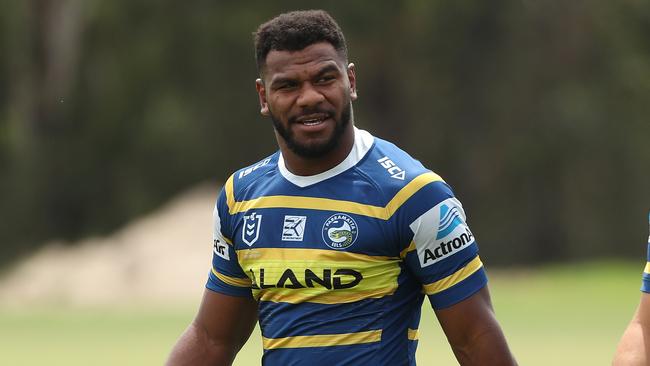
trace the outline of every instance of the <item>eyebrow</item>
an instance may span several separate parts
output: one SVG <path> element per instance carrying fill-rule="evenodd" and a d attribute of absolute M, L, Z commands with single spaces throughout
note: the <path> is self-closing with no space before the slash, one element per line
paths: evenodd
<path fill-rule="evenodd" d="M 327 73 L 332 72 L 338 72 L 340 71 L 338 67 L 336 65 L 330 64 L 325 66 L 316 74 L 315 78 L 318 78 L 322 76 Z"/>
<path fill-rule="evenodd" d="M 316 79 L 321 77 L 325 74 L 329 73 L 330 72 L 335 72 L 340 73 L 340 72 L 339 68 L 335 65 L 331 64 L 329 64 L 320 69 L 313 78 Z M 272 86 L 284 83 L 288 83 L 295 82 L 297 78 L 285 77 L 279 77 L 277 78 L 272 80 L 270 84 Z"/>

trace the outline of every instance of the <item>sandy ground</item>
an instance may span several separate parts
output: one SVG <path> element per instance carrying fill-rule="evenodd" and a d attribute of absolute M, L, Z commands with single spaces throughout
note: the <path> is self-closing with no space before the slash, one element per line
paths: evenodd
<path fill-rule="evenodd" d="M 192 189 L 178 196 L 156 211 L 133 222 L 107 237 L 86 239 L 72 246 L 57 242 L 48 243 L 43 249 L 19 263 L 0 279 L 0 304 L 8 306 L 24 306 L 48 304 L 85 305 L 100 305 L 133 304 L 154 302 L 172 305 L 198 301 L 203 290 L 210 266 L 212 247 L 211 241 L 212 213 L 217 192 L 216 187 L 205 184 Z"/>

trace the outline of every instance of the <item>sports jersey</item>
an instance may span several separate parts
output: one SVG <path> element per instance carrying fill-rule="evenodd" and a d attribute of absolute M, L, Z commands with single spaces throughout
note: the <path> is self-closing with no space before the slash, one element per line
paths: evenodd
<path fill-rule="evenodd" d="M 214 212 L 213 261 L 207 289 L 233 296 L 251 296 L 259 302 L 258 311 L 264 351 L 261 362 L 266 365 L 414 365 L 421 308 L 425 294 L 435 310 L 448 307 L 472 295 L 486 285 L 487 278 L 478 254 L 476 239 L 467 224 L 465 212 L 449 186 L 436 174 L 393 144 L 355 127 L 355 142 L 348 157 L 334 168 L 313 176 L 296 176 L 287 169 L 280 152 L 236 172 L 228 179 L 217 200 Z"/>
<path fill-rule="evenodd" d="M 648 293 L 650 293 L 650 235 L 649 233 L 647 252 L 647 260 L 646 265 L 643 272 L 642 281 L 641 291 Z M 649 212 L 648 218 L 649 224 L 649 228 L 650 226 L 650 214 Z"/>

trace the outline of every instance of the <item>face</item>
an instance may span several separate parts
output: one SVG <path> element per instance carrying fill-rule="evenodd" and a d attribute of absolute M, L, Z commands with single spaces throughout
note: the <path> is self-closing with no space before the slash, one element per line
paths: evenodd
<path fill-rule="evenodd" d="M 256 84 L 261 106 L 261 113 L 268 116 L 272 119 L 281 148 L 285 147 L 295 154 L 304 158 L 316 158 L 324 156 L 336 149 L 343 134 L 351 130 L 350 122 L 352 117 L 351 102 L 356 99 L 356 82 L 353 63 L 345 66 L 345 62 L 330 43 L 317 43 L 298 51 L 271 51 L 267 56 L 263 79 L 258 79 Z"/>

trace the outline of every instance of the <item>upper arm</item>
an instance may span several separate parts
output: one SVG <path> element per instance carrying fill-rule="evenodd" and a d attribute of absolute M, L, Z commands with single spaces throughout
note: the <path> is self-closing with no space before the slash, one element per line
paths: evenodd
<path fill-rule="evenodd" d="M 481 290 L 464 300 L 444 309 L 436 310 L 436 315 L 451 346 L 453 351 L 461 365 L 515 365 L 516 363 L 510 352 L 501 328 L 496 319 L 493 310 L 488 289 L 484 286 Z"/>
<path fill-rule="evenodd" d="M 243 297 L 235 297 L 222 294 L 206 289 L 197 315 L 193 321 L 174 346 L 166 363 L 167 366 L 224 365 L 231 365 L 237 353 L 248 338 L 253 328 L 256 318 L 256 304 L 252 299 Z"/>
<path fill-rule="evenodd" d="M 212 346 L 225 347 L 232 350 L 236 353 L 243 345 L 250 335 L 257 319 L 257 303 L 251 297 L 239 297 L 226 295 L 206 289 L 197 315 L 193 322 L 200 332 L 204 332 L 206 339 L 210 342 Z"/>
<path fill-rule="evenodd" d="M 227 201 L 225 190 L 222 190 L 215 206 L 213 214 L 213 251 L 212 266 L 206 286 L 210 290 L 231 296 L 246 297 L 252 298 L 251 290 L 252 283 L 249 277 L 241 268 L 233 242 L 234 234 L 231 223 L 231 217 L 228 210 Z"/>
<path fill-rule="evenodd" d="M 228 210 L 226 193 L 224 188 L 217 200 L 213 214 L 213 253 L 212 266 L 200 308 L 194 323 L 205 331 L 211 340 L 222 342 L 234 342 L 238 345 L 241 340 L 245 341 L 249 336 L 256 319 L 257 304 L 251 294 L 252 282 L 240 266 L 232 239 L 234 235 L 231 225 L 231 217 Z"/>
<path fill-rule="evenodd" d="M 406 219 L 413 237 L 403 258 L 406 265 L 422 285 L 424 293 L 426 293 L 454 352 L 462 365 L 511 365 L 515 363 L 493 311 L 487 286 L 487 277 L 478 254 L 478 246 L 473 233 L 469 229 L 465 212 L 461 203 L 453 194 L 450 187 L 443 182 L 434 182 L 417 193 L 411 200 L 409 213 L 413 216 Z"/>
<path fill-rule="evenodd" d="M 488 289 L 489 288 L 485 287 L 468 298 L 447 308 L 441 309 L 435 311 L 437 317 L 451 345 L 461 345 L 469 342 L 472 337 L 476 336 L 492 327 L 498 327 L 494 314 Z"/>
<path fill-rule="evenodd" d="M 249 337 L 257 318 L 257 304 L 251 294 L 251 281 L 241 268 L 231 239 L 233 234 L 225 195 L 223 189 L 214 210 L 213 251 L 212 266 L 199 310 L 195 318 L 173 348 L 167 364 L 176 366 L 187 365 L 230 365 L 236 354 Z"/>
<path fill-rule="evenodd" d="M 440 181 L 425 186 L 409 200 L 407 209 L 403 211 L 403 215 L 409 215 L 403 219 L 408 223 L 406 227 L 405 241 L 411 239 L 407 249 L 402 254 L 405 264 L 422 285 L 424 294 L 427 294 L 434 309 L 443 309 L 459 302 L 474 294 L 486 285 L 487 280 L 482 263 L 478 255 L 478 247 L 474 234 L 470 231 L 464 209 L 447 184 Z"/>

